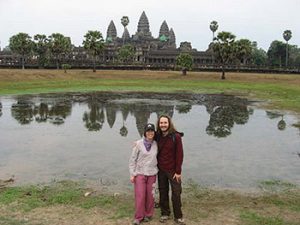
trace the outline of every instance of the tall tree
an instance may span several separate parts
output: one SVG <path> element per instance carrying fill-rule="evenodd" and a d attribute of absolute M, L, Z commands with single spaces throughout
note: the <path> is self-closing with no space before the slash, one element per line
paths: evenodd
<path fill-rule="evenodd" d="M 134 57 L 135 53 L 133 46 L 129 44 L 125 44 L 127 45 L 123 45 L 118 51 L 118 57 L 120 61 L 124 63 L 128 63 L 132 62 Z"/>
<path fill-rule="evenodd" d="M 268 57 L 269 63 L 271 66 L 277 66 L 281 67 L 282 65 L 282 61 L 285 57 L 286 51 L 286 47 L 284 43 L 280 41 L 276 40 L 272 42 L 269 48 L 267 53 Z"/>
<path fill-rule="evenodd" d="M 300 48 L 297 47 L 299 46 L 294 45 L 290 45 L 288 46 L 289 50 L 289 65 L 295 67 L 300 68 Z"/>
<path fill-rule="evenodd" d="M 59 69 L 59 65 L 63 56 L 64 56 L 69 52 L 71 51 L 72 47 L 71 40 L 69 37 L 65 37 L 65 36 L 59 33 L 54 33 L 50 36 L 49 37 L 49 41 L 50 51 L 51 53 L 54 57 L 56 61 L 56 65 L 57 69 Z"/>
<path fill-rule="evenodd" d="M 30 53 L 31 53 L 33 47 L 33 43 L 30 36 L 26 33 L 18 33 L 10 38 L 9 41 L 9 47 L 11 50 L 13 52 L 20 55 L 21 57 L 22 65 L 22 69 L 25 69 L 25 57 Z"/>
<path fill-rule="evenodd" d="M 292 37 L 292 33 L 291 30 L 285 30 L 283 34 L 283 38 L 285 39 L 286 43 L 286 68 L 288 65 L 288 42 L 291 38 Z"/>
<path fill-rule="evenodd" d="M 193 65 L 193 59 L 191 55 L 187 53 L 181 53 L 176 59 L 176 65 L 180 67 L 181 67 L 182 75 L 186 75 L 188 73 L 185 71 L 190 70 L 191 70 Z"/>
<path fill-rule="evenodd" d="M 212 31 L 213 35 L 213 39 L 211 40 L 214 40 L 215 36 L 214 35 L 217 30 L 219 26 L 217 21 L 212 21 L 210 24 L 210 30 Z"/>
<path fill-rule="evenodd" d="M 122 24 L 124 28 L 124 33 L 126 28 L 126 27 L 129 23 L 129 17 L 127 16 L 123 16 L 121 19 L 121 24 Z M 123 36 L 123 46 L 125 42 L 125 36 Z"/>
<path fill-rule="evenodd" d="M 241 40 L 237 40 L 235 44 L 235 55 L 237 59 L 238 59 L 240 63 L 245 64 L 246 64 L 249 59 L 250 59 L 252 55 L 253 47 L 251 41 L 247 39 L 239 39 Z"/>
<path fill-rule="evenodd" d="M 104 47 L 104 40 L 101 32 L 99 31 L 88 31 L 84 37 L 86 39 L 83 41 L 83 45 L 86 50 L 92 55 L 93 59 L 93 72 L 96 72 L 96 57 L 103 51 Z"/>
<path fill-rule="evenodd" d="M 257 66 L 265 66 L 267 63 L 267 59 L 268 59 L 266 51 L 264 49 L 260 48 L 258 50 L 257 46 L 256 48 L 253 48 L 252 55 L 252 63 Z"/>
<path fill-rule="evenodd" d="M 221 64 L 222 72 L 222 74 L 221 79 L 225 79 L 225 72 L 227 65 L 235 59 L 235 35 L 229 32 L 224 32 L 225 31 L 218 33 L 218 34 L 214 41 L 213 45 L 213 49 L 216 60 Z"/>
<path fill-rule="evenodd" d="M 33 48 L 34 52 L 38 57 L 38 64 L 40 68 L 43 68 L 45 64 L 47 61 L 47 54 L 49 50 L 49 40 L 46 35 L 38 34 L 37 33 L 34 37 L 34 46 Z"/>

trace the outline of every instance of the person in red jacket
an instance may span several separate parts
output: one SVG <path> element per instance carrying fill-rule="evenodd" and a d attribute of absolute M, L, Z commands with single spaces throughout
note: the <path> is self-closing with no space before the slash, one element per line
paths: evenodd
<path fill-rule="evenodd" d="M 181 174 L 183 159 L 183 152 L 182 139 L 180 133 L 176 131 L 171 119 L 169 116 L 164 115 L 160 116 L 157 122 L 157 132 L 158 154 L 157 156 L 159 173 L 158 174 L 159 204 L 161 209 L 161 213 L 160 222 L 165 223 L 170 217 L 169 194 L 169 186 L 171 186 L 172 196 L 172 201 L 174 217 L 175 222 L 178 224 L 185 225 L 181 208 L 181 195 L 182 191 L 181 182 Z"/>

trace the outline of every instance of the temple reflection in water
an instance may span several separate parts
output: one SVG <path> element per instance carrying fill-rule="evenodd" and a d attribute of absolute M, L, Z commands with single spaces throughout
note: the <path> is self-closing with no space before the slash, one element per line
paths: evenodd
<path fill-rule="evenodd" d="M 185 134 L 183 139 L 185 151 L 185 174 L 186 180 L 190 178 L 200 184 L 224 187 L 251 187 L 256 186 L 258 181 L 276 179 L 299 184 L 299 139 L 298 118 L 287 113 L 261 109 L 247 100 L 233 96 L 223 95 L 210 95 L 179 93 L 112 93 L 100 92 L 92 93 L 49 94 L 20 96 L 0 96 L 0 107 L 0 176 L 15 175 L 19 182 L 48 182 L 54 179 L 82 179 L 101 180 L 101 184 L 114 184 L 121 187 L 128 187 L 128 158 L 130 154 L 133 141 L 138 139 L 142 135 L 144 125 L 148 122 L 155 123 L 160 114 L 167 114 L 172 117 L 177 129 Z"/>
<path fill-rule="evenodd" d="M 142 137 L 144 125 L 149 122 L 150 116 L 153 112 L 158 117 L 164 113 L 172 117 L 175 109 L 180 114 L 188 114 L 194 105 L 204 105 L 210 118 L 206 128 L 206 134 L 218 137 L 225 137 L 231 134 L 231 130 L 234 124 L 246 124 L 253 111 L 249 109 L 247 100 L 238 98 L 233 96 L 218 95 L 176 94 L 154 94 L 120 93 L 116 94 L 108 93 L 94 93 L 90 94 L 43 95 L 31 97 L 17 97 L 11 107 L 11 116 L 22 125 L 29 124 L 33 122 L 42 123 L 48 122 L 55 125 L 62 125 L 68 117 L 72 114 L 72 106 L 77 103 L 87 106 L 82 116 L 82 120 L 85 128 L 89 131 L 100 131 L 106 122 L 113 129 L 118 113 L 122 113 L 122 127 L 120 127 L 120 136 L 126 136 L 130 132 L 126 126 L 126 121 L 129 114 L 135 117 L 137 131 Z"/>

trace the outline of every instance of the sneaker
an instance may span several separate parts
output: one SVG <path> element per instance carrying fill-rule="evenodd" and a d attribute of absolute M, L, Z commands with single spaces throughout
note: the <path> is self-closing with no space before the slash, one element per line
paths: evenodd
<path fill-rule="evenodd" d="M 152 217 L 148 216 L 145 216 L 143 220 L 143 222 L 147 222 L 151 221 Z"/>
<path fill-rule="evenodd" d="M 180 225 L 184 225 L 187 223 L 185 223 L 183 218 L 178 218 L 180 219 L 175 219 L 175 223 Z"/>
<path fill-rule="evenodd" d="M 140 225 L 140 220 L 139 222 L 136 218 L 132 223 L 132 225 Z"/>
<path fill-rule="evenodd" d="M 161 216 L 159 221 L 162 223 L 165 223 L 168 219 L 169 221 L 169 216 L 165 215 L 164 215 L 162 216 Z"/>

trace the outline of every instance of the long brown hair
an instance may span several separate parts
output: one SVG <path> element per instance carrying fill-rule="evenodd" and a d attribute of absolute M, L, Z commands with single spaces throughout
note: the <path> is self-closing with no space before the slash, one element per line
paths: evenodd
<path fill-rule="evenodd" d="M 162 132 L 159 125 L 161 117 L 162 118 L 167 118 L 168 120 L 169 125 L 168 132 L 168 133 L 172 133 L 177 132 L 177 131 L 174 125 L 170 116 L 166 115 L 162 115 L 158 118 L 157 123 L 157 132 L 160 134 L 162 134 Z"/>

